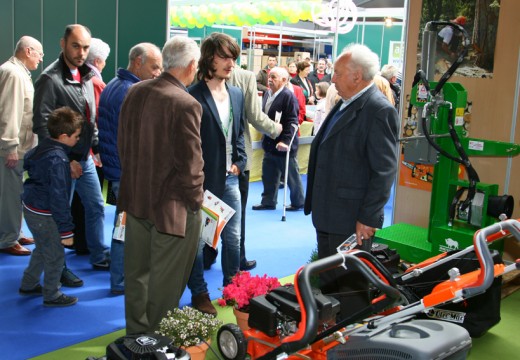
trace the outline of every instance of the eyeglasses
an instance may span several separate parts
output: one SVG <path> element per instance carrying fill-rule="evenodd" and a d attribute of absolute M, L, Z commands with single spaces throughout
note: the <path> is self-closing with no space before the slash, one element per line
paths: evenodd
<path fill-rule="evenodd" d="M 42 59 L 44 57 L 44 53 L 40 51 L 38 51 L 32 47 L 28 47 L 30 50 L 35 51 L 39 54 Z"/>

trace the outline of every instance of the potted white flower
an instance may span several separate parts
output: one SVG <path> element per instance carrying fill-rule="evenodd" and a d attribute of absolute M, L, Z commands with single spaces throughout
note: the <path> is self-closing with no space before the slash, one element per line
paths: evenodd
<path fill-rule="evenodd" d="M 203 351 L 202 359 L 204 359 L 205 353 L 209 345 L 209 342 L 212 336 L 221 326 L 223 322 L 210 315 L 203 313 L 189 306 L 186 306 L 181 309 L 176 308 L 172 311 L 168 311 L 167 316 L 160 321 L 158 333 L 172 339 L 172 344 L 177 347 L 182 347 L 191 354 L 192 360 L 197 357 L 192 351 Z"/>

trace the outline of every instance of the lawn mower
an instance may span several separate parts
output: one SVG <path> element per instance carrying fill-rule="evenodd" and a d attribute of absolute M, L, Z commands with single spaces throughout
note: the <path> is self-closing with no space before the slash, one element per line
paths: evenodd
<path fill-rule="evenodd" d="M 299 269 L 294 278 L 294 286 L 284 286 L 264 295 L 253 298 L 250 305 L 249 330 L 242 331 L 236 324 L 226 324 L 219 329 L 217 336 L 218 349 L 226 360 L 250 359 L 254 360 L 297 359 L 375 359 L 379 360 L 402 359 L 465 359 L 471 345 L 471 337 L 464 327 L 442 320 L 431 320 L 417 319 L 416 315 L 426 313 L 432 309 L 445 304 L 462 302 L 485 293 L 496 277 L 508 272 L 520 269 L 520 260 L 507 266 L 495 260 L 487 244 L 510 235 L 520 241 L 520 223 L 516 220 L 505 220 L 479 230 L 474 235 L 473 245 L 457 254 L 440 255 L 414 267 L 399 275 L 392 274 L 370 253 L 356 249 L 339 250 L 337 254 L 310 263 Z M 334 297 L 326 295 L 311 287 L 311 277 L 322 272 L 341 266 L 358 270 L 373 286 L 377 295 L 368 307 L 351 316 L 336 323 L 336 316 L 339 312 L 339 303 Z M 415 280 L 469 253 L 474 253 L 479 269 L 463 273 L 454 266 L 447 271 L 447 279 L 431 284 L 431 291 L 423 291 L 420 300 L 414 301 L 417 295 L 410 289 L 419 285 Z"/>

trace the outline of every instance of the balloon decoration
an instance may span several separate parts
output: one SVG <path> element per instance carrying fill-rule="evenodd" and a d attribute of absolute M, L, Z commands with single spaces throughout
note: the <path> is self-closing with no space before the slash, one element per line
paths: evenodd
<path fill-rule="evenodd" d="M 267 24 L 272 23 L 276 24 L 281 22 L 290 23 L 296 23 L 300 21 L 312 20 L 312 9 L 314 5 L 321 3 L 321 0 L 305 0 L 301 1 L 269 2 L 233 2 L 216 4 L 212 4 L 172 6 L 170 9 L 170 25 L 175 27 L 186 28 L 201 28 L 205 26 L 211 26 L 215 24 L 223 25 L 246 26 L 252 26 L 258 24 Z"/>

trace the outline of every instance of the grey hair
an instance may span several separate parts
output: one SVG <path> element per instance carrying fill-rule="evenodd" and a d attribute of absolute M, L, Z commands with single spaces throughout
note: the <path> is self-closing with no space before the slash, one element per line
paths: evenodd
<path fill-rule="evenodd" d="M 387 64 L 383 66 L 381 70 L 381 76 L 382 76 L 388 80 L 390 81 L 394 76 L 398 76 L 398 73 L 399 71 L 395 66 Z"/>
<path fill-rule="evenodd" d="M 135 61 L 140 55 L 141 57 L 142 63 L 146 63 L 148 53 L 149 54 L 154 48 L 159 54 L 161 51 L 155 44 L 146 42 L 144 42 L 136 45 L 131 48 L 129 52 L 129 65 Z"/>
<path fill-rule="evenodd" d="M 285 68 L 281 67 L 275 67 L 270 70 L 270 74 L 273 73 L 274 73 L 281 77 L 281 78 L 285 78 L 288 81 L 290 77 L 288 72 Z"/>
<path fill-rule="evenodd" d="M 378 55 L 371 51 L 367 46 L 359 44 L 349 44 L 342 52 L 341 57 L 346 55 L 350 55 L 350 60 L 351 66 L 361 68 L 363 80 L 367 81 L 371 81 L 375 75 L 379 70 L 380 66 L 379 59 Z"/>
<path fill-rule="evenodd" d="M 163 65 L 165 71 L 175 68 L 187 68 L 192 61 L 198 64 L 201 54 L 200 50 L 197 44 L 193 39 L 180 35 L 176 35 L 167 41 L 164 46 L 162 51 Z"/>
<path fill-rule="evenodd" d="M 88 63 L 92 65 L 95 59 L 100 59 L 104 61 L 108 58 L 110 52 L 110 48 L 109 45 L 100 39 L 96 38 L 92 38 L 91 41 L 88 55 L 86 61 Z"/>
<path fill-rule="evenodd" d="M 28 48 L 33 47 L 41 46 L 40 42 L 34 38 L 29 36 L 22 36 L 18 41 L 15 47 L 14 54 L 18 53 L 23 51 Z"/>

